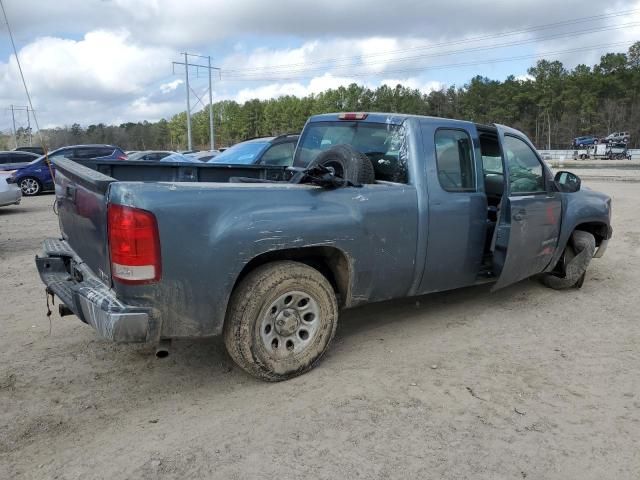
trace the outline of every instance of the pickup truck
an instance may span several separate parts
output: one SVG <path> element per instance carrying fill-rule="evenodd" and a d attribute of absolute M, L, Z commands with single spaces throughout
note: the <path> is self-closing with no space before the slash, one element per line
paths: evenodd
<path fill-rule="evenodd" d="M 60 315 L 75 314 L 105 338 L 119 342 L 145 342 L 162 346 L 172 339 L 223 335 L 228 352 L 237 364 L 252 375 L 271 381 L 285 380 L 310 370 L 326 351 L 334 335 L 340 310 L 358 305 L 493 282 L 495 290 L 535 275 L 555 289 L 581 287 L 590 258 L 602 256 L 612 234 L 610 197 L 581 186 L 580 178 L 569 172 L 558 172 L 555 177 L 523 133 L 505 126 L 421 116 L 372 113 L 344 113 L 313 116 L 307 121 L 295 151 L 294 168 L 197 164 L 158 164 L 97 160 L 79 164 L 66 159 L 56 159 L 56 199 L 61 237 L 47 240 L 35 262 L 48 293 L 61 298 Z M 328 176 L 345 182 L 296 182 L 290 179 L 320 166 Z"/>

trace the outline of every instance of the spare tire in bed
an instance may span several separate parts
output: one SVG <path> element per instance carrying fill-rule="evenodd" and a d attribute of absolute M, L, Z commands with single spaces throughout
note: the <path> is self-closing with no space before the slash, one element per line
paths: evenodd
<path fill-rule="evenodd" d="M 318 165 L 333 169 L 335 175 L 355 184 L 370 184 L 375 183 L 375 174 L 373 166 L 368 157 L 364 154 L 359 152 L 351 146 L 347 144 L 333 146 L 322 152 L 309 164 L 307 168 L 311 168 Z"/>

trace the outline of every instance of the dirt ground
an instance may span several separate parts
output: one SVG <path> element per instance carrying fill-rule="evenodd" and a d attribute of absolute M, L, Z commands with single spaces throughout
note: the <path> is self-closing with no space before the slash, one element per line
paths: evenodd
<path fill-rule="evenodd" d="M 308 478 L 317 479 L 367 478 L 580 479 L 636 479 L 640 478 L 640 188 L 638 183 L 604 182 L 590 185 L 613 196 L 614 238 L 605 257 L 593 261 L 583 289 L 564 292 L 551 291 L 530 279 L 491 295 L 487 286 L 363 307 L 343 313 L 333 346 L 319 366 L 307 375 L 284 383 L 268 384 L 250 378 L 231 363 L 221 341 L 176 341 L 171 356 L 159 361 L 144 347 L 112 344 L 98 339 L 92 329 L 73 317 L 52 316 L 51 325 L 45 315 L 45 295 L 32 261 L 43 238 L 57 235 L 57 220 L 52 211 L 53 195 L 25 199 L 20 206 L 0 209 L 0 479 L 7 479 Z"/>

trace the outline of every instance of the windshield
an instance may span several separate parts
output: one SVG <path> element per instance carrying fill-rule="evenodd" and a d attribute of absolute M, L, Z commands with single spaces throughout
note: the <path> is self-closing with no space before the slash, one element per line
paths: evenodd
<path fill-rule="evenodd" d="M 147 155 L 151 152 L 148 151 L 141 151 L 143 152 L 139 152 L 128 155 L 128 160 L 138 160 Z"/>
<path fill-rule="evenodd" d="M 262 152 L 262 151 L 268 147 L 269 142 L 264 142 L 250 141 L 237 144 L 227 149 L 210 160 L 206 163 L 238 164 L 253 164 Z"/>
<path fill-rule="evenodd" d="M 159 160 L 161 162 L 173 162 L 194 163 L 200 163 L 198 160 L 179 153 L 173 153 Z"/>
<path fill-rule="evenodd" d="M 370 159 L 374 167 L 376 179 L 396 182 L 407 183 L 407 151 L 405 129 L 402 125 L 366 122 L 350 122 L 339 121 L 335 122 L 314 122 L 307 125 L 298 145 L 294 165 L 305 168 L 319 153 L 336 145 L 347 144 L 364 154 Z"/>

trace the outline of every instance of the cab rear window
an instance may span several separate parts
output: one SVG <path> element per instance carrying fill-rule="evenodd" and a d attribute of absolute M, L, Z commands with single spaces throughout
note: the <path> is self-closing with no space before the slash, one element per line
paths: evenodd
<path fill-rule="evenodd" d="M 368 156 L 374 167 L 376 180 L 381 180 L 402 183 L 407 183 L 407 156 L 406 137 L 404 128 L 400 125 L 366 122 L 341 122 L 316 122 L 308 124 L 305 129 L 299 143 L 294 164 L 298 166 L 306 166 L 321 152 L 334 146 L 347 144 Z"/>

